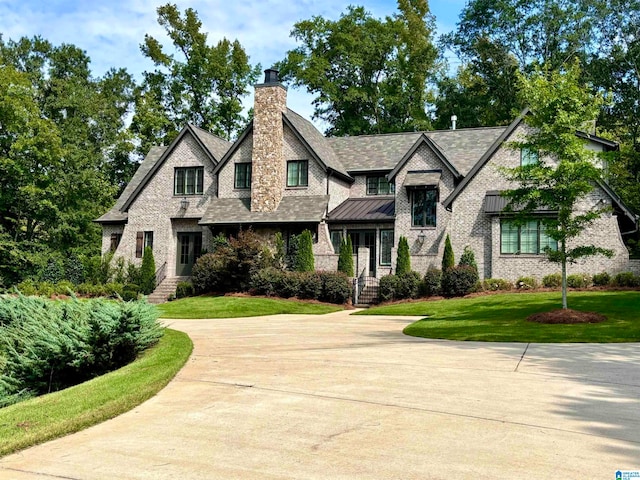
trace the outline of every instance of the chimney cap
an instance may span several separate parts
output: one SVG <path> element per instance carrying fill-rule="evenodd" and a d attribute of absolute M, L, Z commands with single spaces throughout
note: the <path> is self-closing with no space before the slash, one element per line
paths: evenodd
<path fill-rule="evenodd" d="M 279 72 L 277 69 L 271 68 L 269 69 L 265 69 L 264 72 L 265 76 L 264 81 L 265 84 L 274 83 L 279 83 L 279 75 L 278 77 Z"/>

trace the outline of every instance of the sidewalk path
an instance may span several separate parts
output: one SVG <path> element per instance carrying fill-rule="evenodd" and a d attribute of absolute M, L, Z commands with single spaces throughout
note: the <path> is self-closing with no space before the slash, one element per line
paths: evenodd
<path fill-rule="evenodd" d="M 411 317 L 349 316 L 347 311 L 322 316 L 294 315 L 232 319 L 166 321 L 173 328 L 188 332 L 194 343 L 194 353 L 180 374 L 158 395 L 132 411 L 84 431 L 0 459 L 0 479 L 183 479 L 537 479 L 614 479 L 616 470 L 640 470 L 640 349 L 638 344 L 562 344 L 554 345 L 459 342 L 415 339 L 400 333 Z"/>

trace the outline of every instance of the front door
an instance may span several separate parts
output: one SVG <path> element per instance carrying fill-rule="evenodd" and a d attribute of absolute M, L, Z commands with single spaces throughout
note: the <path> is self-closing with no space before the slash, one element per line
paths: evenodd
<path fill-rule="evenodd" d="M 202 249 L 202 232 L 179 232 L 177 236 L 176 275 L 179 276 L 190 276 L 195 260 L 200 256 Z"/>
<path fill-rule="evenodd" d="M 369 262 L 370 276 L 375 276 L 377 263 L 376 260 L 376 234 L 375 230 L 348 230 L 347 233 L 351 238 L 354 254 L 358 254 L 358 247 L 364 247 L 369 248 Z"/>

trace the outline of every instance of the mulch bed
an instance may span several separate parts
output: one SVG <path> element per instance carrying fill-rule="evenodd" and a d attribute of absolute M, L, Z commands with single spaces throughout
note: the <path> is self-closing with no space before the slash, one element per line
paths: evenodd
<path fill-rule="evenodd" d="M 527 317 L 527 321 L 548 324 L 567 324 L 590 323 L 598 323 L 607 320 L 607 317 L 595 312 L 586 312 L 569 309 L 559 309 L 553 311 L 538 313 Z"/>

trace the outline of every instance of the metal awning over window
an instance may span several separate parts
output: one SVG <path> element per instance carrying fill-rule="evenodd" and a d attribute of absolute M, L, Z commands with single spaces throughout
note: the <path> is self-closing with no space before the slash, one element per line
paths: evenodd
<path fill-rule="evenodd" d="M 441 172 L 440 171 L 436 172 L 408 172 L 405 178 L 403 183 L 403 187 L 408 188 L 438 188 L 440 182 L 441 176 Z"/>
<path fill-rule="evenodd" d="M 485 196 L 484 205 L 484 212 L 488 215 L 500 215 L 508 204 L 510 199 L 501 195 L 502 191 L 488 191 Z M 558 213 L 547 208 L 540 208 L 531 213 L 538 214 L 547 214 Z"/>

